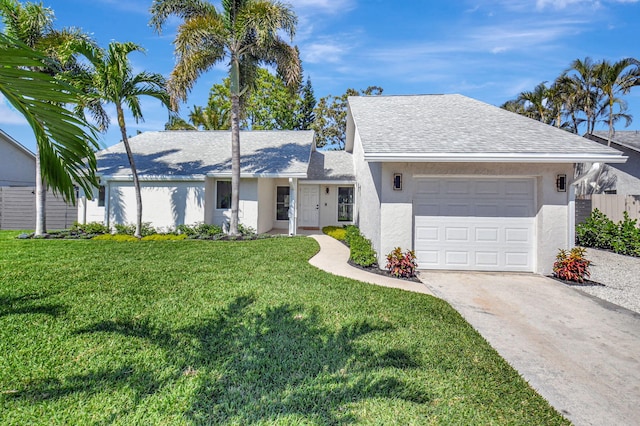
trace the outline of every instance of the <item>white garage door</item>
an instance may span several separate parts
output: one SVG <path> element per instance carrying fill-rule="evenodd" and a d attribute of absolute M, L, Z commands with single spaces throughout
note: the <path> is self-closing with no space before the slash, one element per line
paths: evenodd
<path fill-rule="evenodd" d="M 511 179 L 473 178 L 436 178 L 418 180 L 414 206 L 415 222 L 414 244 L 419 269 L 483 270 L 492 271 L 533 271 L 535 256 L 534 234 L 535 222 L 534 180 L 525 178 Z"/>

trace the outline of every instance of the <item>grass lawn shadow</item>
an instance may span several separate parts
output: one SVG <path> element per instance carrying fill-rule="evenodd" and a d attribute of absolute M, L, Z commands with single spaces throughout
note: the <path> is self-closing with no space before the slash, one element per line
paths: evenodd
<path fill-rule="evenodd" d="M 130 365 L 122 365 L 112 370 L 71 377 L 64 384 L 48 381 L 31 384 L 29 392 L 14 393 L 14 398 L 42 399 L 60 397 L 76 391 L 100 392 L 113 388 L 127 387 L 137 393 L 137 400 L 188 379 L 195 383 L 191 407 L 186 413 L 194 424 L 227 423 L 248 424 L 298 418 L 324 423 L 348 423 L 357 421 L 348 414 L 348 405 L 366 398 L 398 398 L 418 403 L 427 403 L 423 390 L 415 390 L 386 372 L 386 368 L 416 368 L 420 365 L 410 354 L 395 349 L 373 357 L 370 350 L 357 342 L 360 337 L 391 328 L 386 324 L 366 321 L 353 323 L 334 332 L 322 324 L 317 312 L 304 310 L 301 306 L 281 305 L 258 310 L 250 309 L 254 301 L 251 296 L 241 296 L 219 309 L 216 316 L 175 331 L 162 329 L 143 321 L 132 320 L 102 321 L 77 331 L 78 334 L 95 333 L 112 333 L 146 340 L 161 349 L 174 374 L 161 379 Z M 90 389 L 95 385 L 102 389 Z"/>

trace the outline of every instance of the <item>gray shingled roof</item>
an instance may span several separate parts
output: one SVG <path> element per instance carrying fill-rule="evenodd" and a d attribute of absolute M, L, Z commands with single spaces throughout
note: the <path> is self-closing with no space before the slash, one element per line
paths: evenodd
<path fill-rule="evenodd" d="M 229 131 L 161 131 L 157 132 L 146 132 L 129 139 L 140 176 L 163 176 L 180 177 L 201 176 L 209 174 L 228 174 L 231 170 L 231 135 Z M 313 131 L 253 131 L 241 133 L 240 139 L 241 155 L 241 176 L 274 175 L 285 177 L 302 176 L 306 175 L 313 138 Z M 96 153 L 98 164 L 98 172 L 104 176 L 130 176 L 130 170 L 123 142 Z"/>
<path fill-rule="evenodd" d="M 355 175 L 352 154 L 345 151 L 313 151 L 309 163 L 307 180 L 351 181 L 355 180 Z"/>
<path fill-rule="evenodd" d="M 625 145 L 638 151 L 640 151 L 640 131 L 636 130 L 631 131 L 615 131 L 611 141 Z M 607 131 L 596 131 L 592 133 L 607 142 L 609 134 L 607 129 Z"/>
<path fill-rule="evenodd" d="M 408 154 L 437 153 L 510 154 L 582 154 L 586 153 L 616 155 L 618 151 L 570 133 L 482 102 L 457 94 L 444 95 L 429 95 L 349 97 L 348 102 L 366 154 L 374 153 L 387 154 L 403 153 Z"/>

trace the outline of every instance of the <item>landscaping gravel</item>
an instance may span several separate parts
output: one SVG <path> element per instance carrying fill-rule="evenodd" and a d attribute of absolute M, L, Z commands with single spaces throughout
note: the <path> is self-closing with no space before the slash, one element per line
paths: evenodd
<path fill-rule="evenodd" d="M 605 286 L 581 286 L 576 288 L 591 295 L 634 311 L 640 314 L 640 258 L 620 255 L 612 252 L 589 248 L 587 248 L 586 258 L 592 262 L 590 266 L 591 280 L 602 284 Z"/>

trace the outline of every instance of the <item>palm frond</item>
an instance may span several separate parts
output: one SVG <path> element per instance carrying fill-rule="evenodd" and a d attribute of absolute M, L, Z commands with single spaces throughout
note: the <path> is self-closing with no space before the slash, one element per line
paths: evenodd
<path fill-rule="evenodd" d="M 92 185 L 97 185 L 97 180 L 95 175 L 96 165 L 94 150 L 98 148 L 95 129 L 61 105 L 77 103 L 80 94 L 75 88 L 62 81 L 30 67 L 45 67 L 47 61 L 45 56 L 22 43 L 0 33 L 0 91 L 14 108 L 25 117 L 34 133 L 42 167 L 43 177 L 54 193 L 58 193 L 67 201 L 75 202 L 75 183 L 90 193 Z"/>

